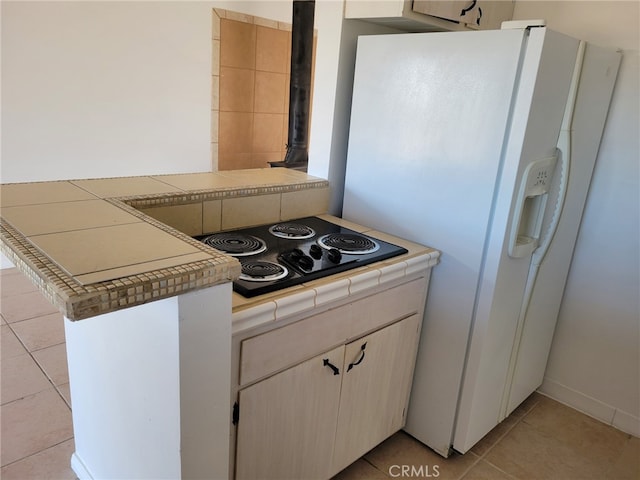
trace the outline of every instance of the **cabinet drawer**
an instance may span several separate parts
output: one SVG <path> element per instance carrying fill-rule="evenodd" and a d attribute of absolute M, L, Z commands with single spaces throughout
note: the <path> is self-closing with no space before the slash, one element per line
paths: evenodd
<path fill-rule="evenodd" d="M 426 287 L 426 278 L 420 278 L 411 282 L 310 317 L 289 325 L 242 341 L 240 360 L 240 386 L 253 382 L 285 368 L 301 362 L 346 341 L 365 334 L 379 327 L 418 312 L 423 307 Z"/>

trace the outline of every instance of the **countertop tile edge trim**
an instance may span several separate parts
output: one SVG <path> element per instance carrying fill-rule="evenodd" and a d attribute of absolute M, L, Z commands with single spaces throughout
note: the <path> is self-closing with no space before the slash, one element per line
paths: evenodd
<path fill-rule="evenodd" d="M 54 305 L 70 320 L 79 320 L 121 309 L 173 296 L 187 291 L 204 288 L 232 280 L 240 274 L 240 266 L 237 260 L 221 254 L 212 258 L 174 267 L 164 268 L 109 281 L 83 286 L 67 274 L 16 230 L 10 223 L 3 219 L 0 223 L 0 249 L 21 271 L 27 275 L 49 301 Z M 161 225 L 163 230 L 174 230 L 160 222 L 154 221 L 155 226 Z M 202 249 L 201 244 L 181 233 L 192 243 Z"/>
<path fill-rule="evenodd" d="M 406 271 L 406 275 L 418 272 L 427 268 L 431 268 L 438 264 L 440 260 L 440 252 L 436 250 L 432 250 L 420 255 L 405 259 L 405 262 L 407 266 Z"/>
<path fill-rule="evenodd" d="M 358 273 L 345 278 L 339 278 L 331 282 L 315 285 L 306 284 L 310 290 L 301 290 L 286 296 L 267 300 L 264 304 L 259 303 L 233 313 L 233 335 L 237 335 L 253 328 L 261 327 L 274 321 L 271 315 L 272 303 L 275 303 L 275 323 L 290 317 L 311 311 L 310 315 L 314 315 L 314 310 L 337 300 L 343 301 L 349 298 L 364 294 L 379 287 L 389 287 L 408 278 L 417 276 L 422 272 L 426 272 L 439 263 L 440 251 L 426 247 L 429 251 L 403 260 L 396 264 L 383 265 L 379 267 L 366 266 Z M 264 309 L 268 311 L 268 315 L 251 316 L 254 313 L 260 312 Z M 330 298 L 332 292 L 340 292 L 336 297 Z M 310 303 L 315 297 L 314 306 Z M 356 287 L 351 288 L 354 282 Z"/>

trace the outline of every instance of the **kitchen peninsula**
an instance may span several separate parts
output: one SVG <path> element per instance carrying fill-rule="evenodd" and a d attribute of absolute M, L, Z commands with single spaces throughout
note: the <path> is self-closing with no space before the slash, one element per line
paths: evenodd
<path fill-rule="evenodd" d="M 240 273 L 237 261 L 203 246 L 188 236 L 260 223 L 295 218 L 300 213 L 311 215 L 326 212 L 328 197 L 328 181 L 285 169 L 258 169 L 226 172 L 12 184 L 1 185 L 2 231 L 2 251 L 39 286 L 47 298 L 71 320 L 77 320 L 231 280 Z"/>
<path fill-rule="evenodd" d="M 1 185 L 2 252 L 22 270 L 64 314 L 76 450 L 71 461 L 78 478 L 232 478 L 236 432 L 231 427 L 231 407 L 239 389 L 239 351 L 242 340 L 283 325 L 298 325 L 305 318 L 411 283 L 419 298 L 410 302 L 418 310 L 423 308 L 430 268 L 436 264 L 439 252 L 325 215 L 328 207 L 329 182 L 284 168 L 224 172 L 12 184 Z M 190 238 L 196 235 L 313 215 L 322 216 L 384 240 L 399 242 L 408 250 L 407 254 L 335 276 L 249 299 L 231 292 L 231 282 L 240 274 L 240 262 Z M 389 317 L 363 328 L 360 336 L 397 319 Z"/>

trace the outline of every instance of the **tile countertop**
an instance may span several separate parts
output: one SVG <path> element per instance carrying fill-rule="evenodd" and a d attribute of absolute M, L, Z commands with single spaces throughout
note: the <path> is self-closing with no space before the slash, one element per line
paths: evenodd
<path fill-rule="evenodd" d="M 302 195 L 314 199 L 314 192 L 328 192 L 328 181 L 288 169 L 254 169 L 222 172 L 6 184 L 0 185 L 0 250 L 41 289 L 47 298 L 71 320 L 78 320 L 232 280 L 240 274 L 240 266 L 237 260 L 202 244 L 189 236 L 142 212 L 193 205 L 201 228 L 211 228 L 207 217 L 212 210 L 218 213 L 220 227 L 225 225 L 224 202 L 235 207 L 228 210 L 227 218 L 236 221 L 244 205 L 254 214 L 256 203 L 250 204 L 248 197 L 259 196 L 273 207 L 279 220 L 293 219 L 300 202 L 286 202 L 295 208 L 286 210 L 280 197 Z M 325 213 L 328 205 L 319 201 L 318 211 L 309 214 Z"/>

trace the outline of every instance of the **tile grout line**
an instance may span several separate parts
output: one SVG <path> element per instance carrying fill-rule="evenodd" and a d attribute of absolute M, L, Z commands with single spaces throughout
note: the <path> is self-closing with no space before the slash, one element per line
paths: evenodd
<path fill-rule="evenodd" d="M 467 454 L 472 455 L 476 457 L 476 460 L 469 465 L 457 478 L 457 480 L 461 480 L 474 468 L 482 461 L 482 456 L 480 456 L 474 453 L 469 451 Z"/>
<path fill-rule="evenodd" d="M 19 355 L 27 354 L 46 378 L 50 386 L 46 389 L 18 398 L 0 406 L 0 411 L 6 406 L 18 401 L 23 400 L 28 397 L 40 394 L 52 388 L 55 393 L 59 396 L 69 410 L 71 412 L 71 406 L 64 397 L 53 380 L 37 360 L 26 344 L 14 329 L 13 324 L 17 324 L 23 321 L 40 318 L 51 314 L 35 315 L 31 318 L 27 318 L 14 322 L 9 323 L 3 315 L 2 318 L 6 322 L 2 325 L 6 325 L 11 333 L 23 348 L 25 353 Z M 71 424 L 72 429 L 69 437 L 38 451 L 17 459 L 1 466 L 2 470 L 23 461 L 47 451 L 64 443 L 74 439 L 73 424 Z M 63 344 L 66 349 L 66 338 L 65 341 L 36 350 L 34 352 L 50 347 Z M 17 274 L 21 274 L 18 270 Z"/>
<path fill-rule="evenodd" d="M 384 475 L 389 478 L 392 478 L 389 474 L 381 470 L 375 465 L 368 460 L 364 454 L 361 458 L 363 460 L 370 465 L 375 469 L 380 472 Z"/>
<path fill-rule="evenodd" d="M 491 451 L 519 424 L 537 407 L 540 402 L 539 398 L 520 418 L 515 421 L 513 425 L 506 430 L 483 454 L 479 456 L 479 461 L 474 464 L 474 467 L 481 460 L 485 462 L 502 473 L 513 479 L 517 478 L 510 473 L 506 471 L 494 464 L 486 458 Z M 466 475 L 467 471 L 464 475 L 460 477 L 460 480 Z"/>
<path fill-rule="evenodd" d="M 7 324 L 14 335 L 34 362 L 38 368 L 43 374 L 54 390 L 64 403 L 69 409 L 71 412 L 71 407 L 64 397 L 60 392 L 57 385 L 53 381 L 49 374 L 48 374 L 29 350 L 25 344 L 11 326 Z M 26 397 L 24 396 L 7 403 L 9 404 L 22 399 Z M 65 344 L 65 350 L 66 348 L 66 341 L 52 346 L 55 346 Z M 41 390 L 40 392 L 36 392 L 27 396 L 34 395 L 46 390 Z M 45 350 L 44 349 L 34 350 L 36 351 Z"/>
<path fill-rule="evenodd" d="M 33 317 L 23 318 L 16 320 L 10 322 L 0 311 L 0 314 L 7 325 L 8 325 L 34 319 L 39 318 L 50 315 L 57 314 L 61 314 L 59 310 L 55 309 L 55 310 L 40 314 L 34 315 Z M 3 297 L 0 297 L 0 308 L 4 301 L 9 298 L 14 298 L 16 297 L 30 295 L 34 293 L 39 293 L 46 301 L 47 299 L 42 294 L 40 290 L 36 289 L 36 290 L 19 293 Z"/>
<path fill-rule="evenodd" d="M 58 394 L 59 395 L 60 395 L 62 399 L 69 409 L 70 410 L 72 410 L 70 402 L 64 397 L 57 386 L 55 388 Z M 73 423 L 72 426 L 73 428 Z"/>
<path fill-rule="evenodd" d="M 29 458 L 44 452 L 50 449 L 58 446 L 70 440 L 71 440 L 75 439 L 74 438 L 73 434 L 72 436 L 57 443 L 53 445 L 47 447 L 42 450 L 38 451 L 15 460 L 7 464 L 1 466 L 0 468 L 3 469 L 10 466 Z"/>
<path fill-rule="evenodd" d="M 2 317 L 12 333 L 27 353 L 35 363 L 38 368 L 43 374 L 47 380 L 71 411 L 71 405 L 63 396 L 58 387 L 50 376 L 40 364 L 33 354 L 33 352 L 39 351 L 51 347 L 64 344 L 66 350 L 66 337 L 65 341 L 39 349 L 32 351 L 30 350 L 17 332 L 13 327 L 13 324 L 17 324 L 29 320 L 33 320 L 57 313 L 57 311 L 52 313 L 46 313 L 42 315 L 38 315 L 28 318 L 21 319 L 17 321 L 9 323 L 2 314 Z M 8 298 L 31 293 L 39 291 L 36 289 L 31 292 L 24 292 L 2 298 Z M 11 275 L 23 275 L 20 271 L 16 269 L 16 272 L 11 273 Z M 26 397 L 22 397 L 13 401 L 19 400 Z M 41 392 L 35 392 L 36 394 Z"/>

